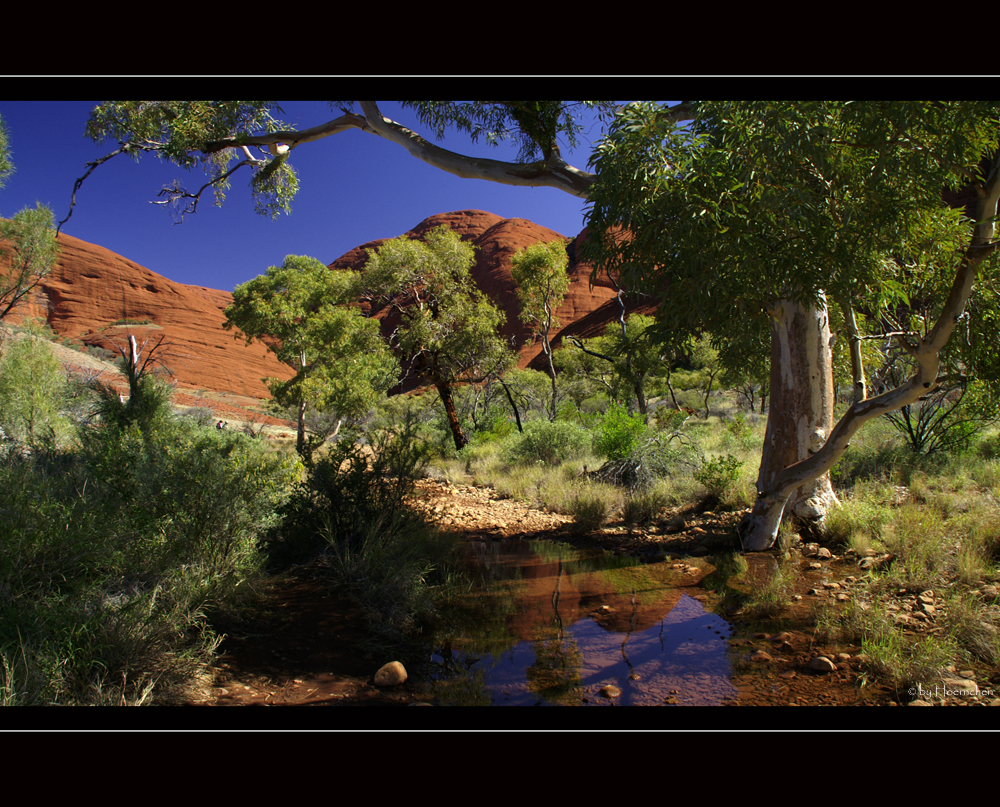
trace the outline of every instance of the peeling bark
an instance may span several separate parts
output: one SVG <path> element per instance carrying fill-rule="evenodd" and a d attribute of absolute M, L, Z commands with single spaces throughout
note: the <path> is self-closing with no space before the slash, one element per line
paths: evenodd
<path fill-rule="evenodd" d="M 797 516 L 815 522 L 822 522 L 829 508 L 839 503 L 831 485 L 828 472 L 806 481 L 786 493 L 775 485 L 785 469 L 809 457 L 822 447 L 831 431 L 834 405 L 831 337 L 825 297 L 817 307 L 804 306 L 787 299 L 776 301 L 771 308 L 771 342 L 770 405 L 762 457 L 757 483 L 758 499 L 750 516 L 752 527 L 743 538 L 744 549 L 766 549 L 772 545 L 786 507 Z"/>

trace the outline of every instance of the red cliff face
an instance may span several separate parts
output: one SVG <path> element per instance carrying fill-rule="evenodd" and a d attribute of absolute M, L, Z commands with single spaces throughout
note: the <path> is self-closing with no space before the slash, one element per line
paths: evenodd
<path fill-rule="evenodd" d="M 180 388 L 209 390 L 259 398 L 269 397 L 263 377 L 289 378 L 293 374 L 259 343 L 248 345 L 223 328 L 224 310 L 233 300 L 229 292 L 177 283 L 106 249 L 66 235 L 59 235 L 60 255 L 54 272 L 40 284 L 30 304 L 20 310 L 18 317 L 33 316 L 46 320 L 59 335 L 111 349 L 126 342 L 129 331 L 152 344 L 164 336 L 164 362 Z M 504 219 L 485 211 L 469 210 L 432 215 L 405 234 L 417 238 L 443 224 L 457 231 L 476 247 L 476 262 L 471 273 L 482 290 L 506 313 L 507 321 L 502 333 L 513 342 L 520 354 L 519 366 L 545 369 L 540 342 L 532 341 L 529 328 L 519 320 L 519 307 L 511 273 L 511 258 L 518 250 L 535 243 L 570 239 L 522 218 Z M 605 324 L 618 318 L 619 309 L 614 290 L 606 279 L 590 289 L 592 267 L 577 258 L 583 233 L 570 244 L 570 290 L 556 314 L 563 328 L 551 336 L 557 345 L 562 335 L 594 336 L 604 331 Z M 358 246 L 330 264 L 330 268 L 362 270 L 368 254 L 387 238 Z M 126 327 L 111 324 L 124 319 L 151 323 Z M 648 313 L 650 307 L 628 309 Z"/>
<path fill-rule="evenodd" d="M 19 312 L 21 317 L 31 316 L 46 320 L 59 335 L 110 349 L 127 342 L 127 332 L 134 333 L 140 346 L 146 338 L 152 346 L 163 336 L 162 358 L 180 388 L 230 392 L 256 398 L 270 396 L 261 378 L 268 377 L 289 378 L 293 374 L 260 344 L 247 345 L 222 327 L 225 318 L 222 312 L 233 300 L 229 292 L 175 283 L 111 251 L 62 233 L 59 238 L 60 252 L 56 268 L 39 286 L 30 304 Z M 149 321 L 149 325 L 112 326 L 116 320 Z"/>

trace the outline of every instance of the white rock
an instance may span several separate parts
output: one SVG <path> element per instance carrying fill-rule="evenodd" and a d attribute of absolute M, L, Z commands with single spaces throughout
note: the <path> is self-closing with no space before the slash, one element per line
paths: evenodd
<path fill-rule="evenodd" d="M 407 678 L 407 673 L 403 665 L 399 661 L 394 661 L 386 664 L 377 671 L 374 677 L 374 685 L 381 687 L 386 687 L 395 686 L 403 683 Z"/>

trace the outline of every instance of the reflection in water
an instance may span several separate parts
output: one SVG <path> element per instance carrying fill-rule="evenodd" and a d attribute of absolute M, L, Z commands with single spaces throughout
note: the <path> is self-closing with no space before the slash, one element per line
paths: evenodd
<path fill-rule="evenodd" d="M 612 702 L 598 694 L 604 686 L 613 685 L 622 693 L 613 700 L 618 705 L 655 705 L 670 702 L 694 705 L 716 705 L 737 694 L 729 679 L 730 668 L 726 653 L 730 626 L 676 586 L 677 572 L 667 564 L 644 565 L 635 560 L 595 552 L 587 553 L 559 543 L 518 541 L 471 547 L 486 589 L 472 596 L 465 609 L 468 617 L 433 658 L 436 686 L 442 704 L 536 705 L 541 704 L 606 705 Z"/>

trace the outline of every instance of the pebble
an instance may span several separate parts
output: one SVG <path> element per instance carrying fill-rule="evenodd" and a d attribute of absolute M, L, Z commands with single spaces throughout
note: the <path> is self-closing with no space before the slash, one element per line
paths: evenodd
<path fill-rule="evenodd" d="M 821 672 L 832 672 L 837 669 L 836 665 L 829 659 L 824 656 L 816 656 L 808 664 L 809 669 Z"/>

